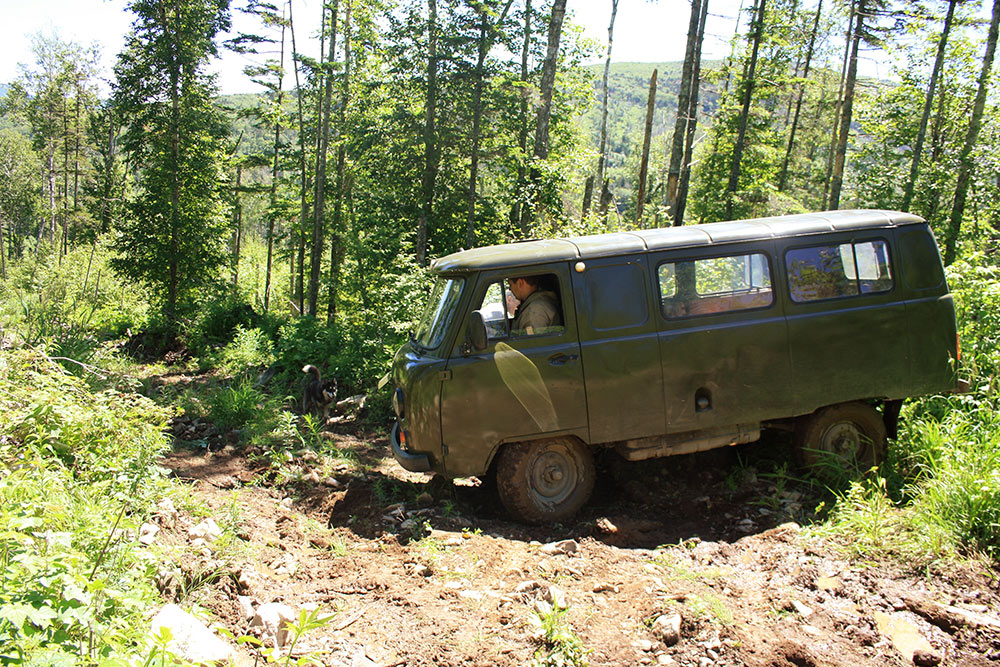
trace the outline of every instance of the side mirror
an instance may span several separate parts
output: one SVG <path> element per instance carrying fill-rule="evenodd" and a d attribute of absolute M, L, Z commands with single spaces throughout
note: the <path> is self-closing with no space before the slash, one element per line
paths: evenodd
<path fill-rule="evenodd" d="M 472 351 L 478 352 L 486 349 L 487 345 L 487 333 L 485 324 L 481 311 L 475 310 L 469 314 L 466 333 L 466 340 L 470 346 Z"/>

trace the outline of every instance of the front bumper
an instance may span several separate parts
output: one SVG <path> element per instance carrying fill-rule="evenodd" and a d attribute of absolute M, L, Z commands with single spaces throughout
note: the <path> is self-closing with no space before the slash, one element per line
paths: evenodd
<path fill-rule="evenodd" d="M 405 469 L 411 472 L 429 472 L 431 469 L 430 457 L 426 454 L 417 454 L 408 452 L 403 449 L 400 439 L 400 426 L 398 421 L 395 422 L 390 435 L 390 442 L 394 458 Z"/>

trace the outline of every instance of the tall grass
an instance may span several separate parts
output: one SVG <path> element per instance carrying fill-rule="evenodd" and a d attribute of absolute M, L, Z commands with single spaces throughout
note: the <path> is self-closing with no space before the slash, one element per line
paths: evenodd
<path fill-rule="evenodd" d="M 917 398 L 904 406 L 900 435 L 880 473 L 885 477 L 855 483 L 840 495 L 825 529 L 847 536 L 851 551 L 866 556 L 901 554 L 917 564 L 955 556 L 978 554 L 1000 562 L 1000 398 L 996 381 L 1000 367 L 1000 266 L 997 258 L 977 253 L 949 268 L 949 283 L 955 298 L 962 349 L 960 374 L 971 381 L 970 394 Z"/>
<path fill-rule="evenodd" d="M 136 395 L 111 390 L 96 392 L 36 350 L 0 350 L 0 664 L 50 665 L 95 664 L 103 659 L 130 653 L 144 637 L 146 610 L 156 602 L 151 561 L 133 538 L 159 493 L 161 478 L 154 460 L 168 443 L 162 432 L 169 412 Z"/>

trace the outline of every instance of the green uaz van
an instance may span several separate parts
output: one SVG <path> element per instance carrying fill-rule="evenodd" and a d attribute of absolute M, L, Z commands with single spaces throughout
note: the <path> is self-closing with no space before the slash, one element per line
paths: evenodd
<path fill-rule="evenodd" d="M 558 520 L 575 513 L 587 500 L 595 483 L 594 449 L 610 448 L 630 462 L 755 441 L 766 428 L 794 429 L 797 456 L 807 464 L 832 455 L 867 467 L 880 461 L 905 397 L 955 390 L 958 349 L 954 309 L 934 237 L 923 219 L 903 212 L 854 210 L 656 229 L 477 248 L 440 258 L 431 265 L 436 281 L 427 307 L 410 341 L 396 353 L 392 373 L 397 421 L 390 439 L 396 460 L 409 471 L 433 471 L 449 477 L 496 475 L 501 501 L 516 518 L 531 522 Z"/>

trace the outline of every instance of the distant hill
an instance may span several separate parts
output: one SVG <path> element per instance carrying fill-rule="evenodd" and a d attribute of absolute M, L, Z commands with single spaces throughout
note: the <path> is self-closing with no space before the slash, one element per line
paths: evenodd
<path fill-rule="evenodd" d="M 658 71 L 656 99 L 654 110 L 652 152 L 663 151 L 664 143 L 673 134 L 682 67 L 682 61 L 654 63 L 611 63 L 609 75 L 608 152 L 608 172 L 613 181 L 629 182 L 634 176 L 632 164 L 637 164 L 644 126 L 650 79 L 654 68 Z M 593 102 L 581 121 L 584 130 L 592 137 L 595 151 L 599 144 L 600 133 L 603 63 L 587 66 L 594 73 L 594 93 Z M 718 100 L 718 94 L 714 86 L 703 86 L 699 101 L 700 107 L 710 115 L 714 113 Z M 702 74 L 721 65 L 721 61 L 703 61 Z"/>

